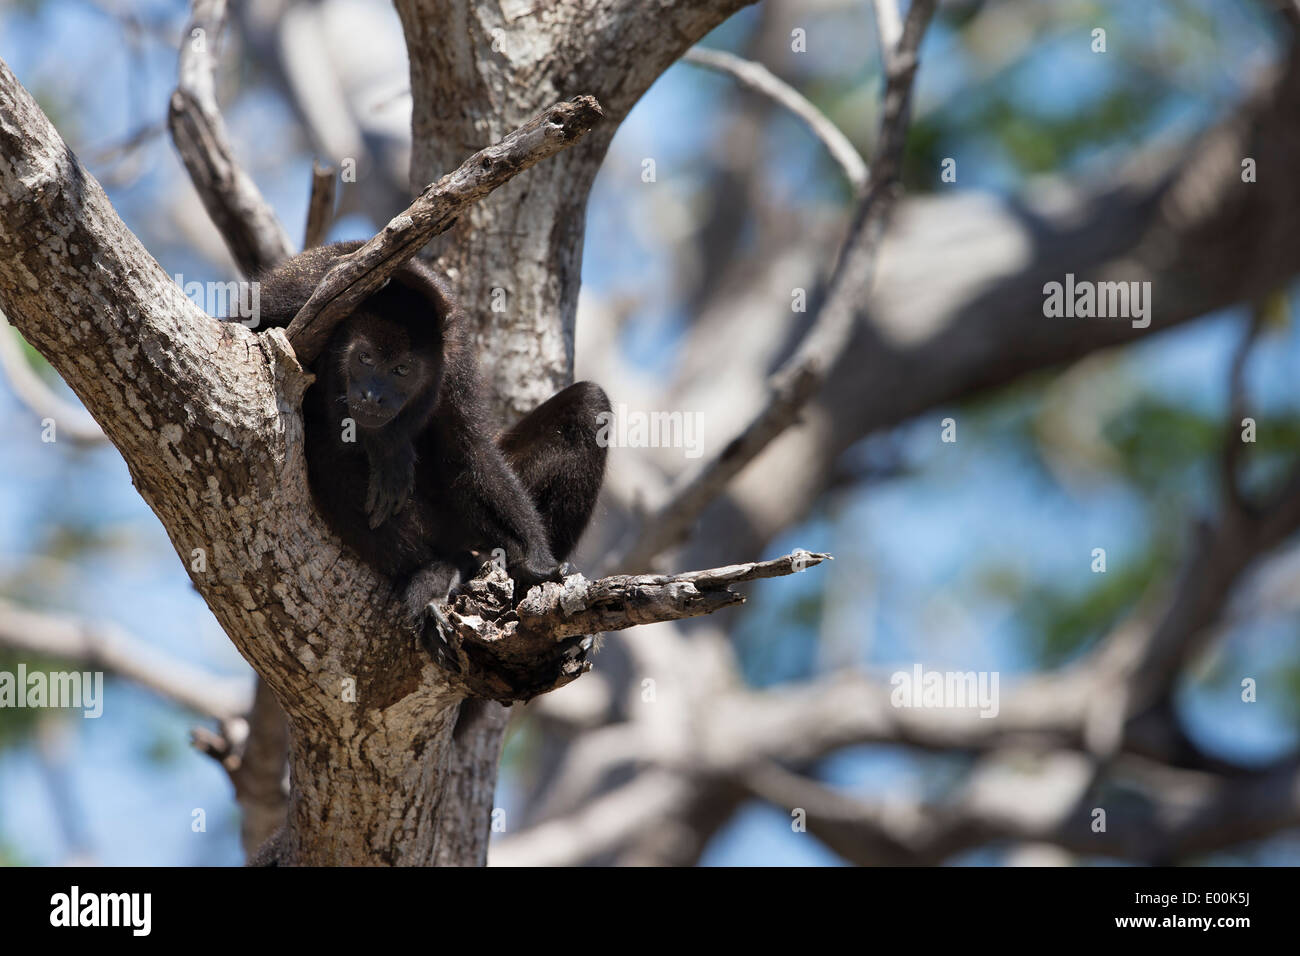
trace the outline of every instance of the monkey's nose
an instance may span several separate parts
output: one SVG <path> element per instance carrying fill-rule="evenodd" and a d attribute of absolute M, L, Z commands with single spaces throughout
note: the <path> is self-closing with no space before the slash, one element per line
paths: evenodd
<path fill-rule="evenodd" d="M 375 392 L 373 390 L 367 389 L 363 396 L 366 402 L 370 402 L 376 405 L 382 405 L 383 401 L 382 395 Z"/>

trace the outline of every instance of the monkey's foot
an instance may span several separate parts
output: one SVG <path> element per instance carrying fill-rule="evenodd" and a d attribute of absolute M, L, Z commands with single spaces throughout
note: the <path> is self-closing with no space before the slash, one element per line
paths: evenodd
<path fill-rule="evenodd" d="M 459 671 L 460 667 L 452 642 L 455 632 L 454 626 L 444 611 L 442 602 L 435 600 L 425 605 L 423 618 L 416 624 L 421 643 L 429 654 L 442 665 L 454 671 Z"/>
<path fill-rule="evenodd" d="M 432 623 L 440 641 L 449 647 L 447 635 L 453 631 L 453 626 L 443 611 L 440 603 L 432 602 L 425 607 L 427 612 L 433 619 Z"/>

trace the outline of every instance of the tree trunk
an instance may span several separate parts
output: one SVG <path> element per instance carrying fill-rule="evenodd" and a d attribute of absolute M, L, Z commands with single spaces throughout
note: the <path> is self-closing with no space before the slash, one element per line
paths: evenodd
<path fill-rule="evenodd" d="M 618 125 L 652 82 L 700 37 L 750 0 L 698 3 L 572 3 L 570 15 L 539 4 L 528 15 L 511 16 L 515 4 L 483 4 L 465 0 L 395 0 L 407 39 L 413 101 L 412 191 L 417 191 L 455 167 L 465 156 L 496 140 L 553 102 L 586 93 L 597 96 L 608 119 L 581 142 L 496 191 L 431 246 L 433 266 L 448 276 L 476 327 L 479 361 L 503 428 L 572 381 L 574 332 L 588 194 Z M 460 735 L 450 758 L 450 779 L 459 799 L 446 801 L 440 824 L 441 864 L 485 864 L 496 775 L 508 716 L 507 708 L 488 702 L 469 719 L 473 727 Z"/>
<path fill-rule="evenodd" d="M 453 736 L 465 688 L 450 679 L 404 627 L 391 585 L 340 547 L 316 514 L 307 484 L 299 403 L 310 381 L 281 330 L 256 334 L 237 324 L 216 324 L 188 301 L 116 215 L 106 197 L 5 65 L 0 67 L 0 300 L 11 321 L 63 376 L 124 456 L 137 489 L 160 518 L 192 580 L 235 645 L 273 692 L 287 716 L 291 786 L 287 825 L 265 856 L 283 864 L 483 864 L 507 709 L 491 702 L 474 707 Z M 611 119 L 582 145 L 542 164 L 474 209 L 438 247 L 437 265 L 449 274 L 477 328 L 484 373 L 504 426 L 570 380 L 586 195 L 619 120 L 667 64 L 742 3 L 662 4 L 575 3 L 563 17 L 547 6 L 505 22 L 495 5 L 398 0 L 410 47 L 415 108 L 412 182 L 420 187 L 560 98 L 556 91 L 595 92 Z M 224 5 L 207 0 L 201 14 L 219 23 Z M 504 53 L 492 52 L 492 29 L 506 29 Z M 492 311 L 493 289 L 505 290 L 505 312 Z"/>

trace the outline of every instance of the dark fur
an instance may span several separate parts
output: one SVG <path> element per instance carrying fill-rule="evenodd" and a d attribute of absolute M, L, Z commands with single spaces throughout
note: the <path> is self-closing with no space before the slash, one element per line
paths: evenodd
<path fill-rule="evenodd" d="M 559 576 L 560 563 L 570 554 L 590 517 L 603 476 L 606 450 L 596 444 L 596 415 L 610 408 L 603 390 L 591 383 L 578 383 L 554 395 L 496 441 L 481 393 L 465 318 L 442 281 L 421 263 L 411 262 L 335 330 L 325 351 L 311 366 L 318 377 L 303 399 L 309 476 L 316 504 L 329 525 L 362 559 L 403 586 L 411 613 L 419 616 L 430 601 L 443 600 L 456 581 L 471 576 L 496 547 L 504 549 L 507 573 L 524 587 Z M 261 324 L 285 327 L 336 259 L 361 245 L 355 242 L 312 249 L 261 276 Z M 412 393 L 398 415 L 382 426 L 366 429 L 357 424 L 355 443 L 343 442 L 344 418 L 357 418 L 347 402 L 350 377 L 354 402 L 363 389 L 386 395 L 393 386 Z M 360 369 L 352 353 L 362 341 L 376 369 Z M 382 373 L 399 362 L 411 365 L 407 380 Z"/>

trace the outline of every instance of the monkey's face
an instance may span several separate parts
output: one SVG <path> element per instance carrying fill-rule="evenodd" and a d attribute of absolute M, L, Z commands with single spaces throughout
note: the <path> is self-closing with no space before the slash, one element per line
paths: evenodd
<path fill-rule="evenodd" d="M 342 356 L 347 385 L 346 394 L 349 413 L 360 428 L 371 430 L 381 428 L 393 421 L 408 404 L 440 377 L 439 357 L 413 347 L 401 326 L 385 322 L 368 322 L 357 325 Z"/>

